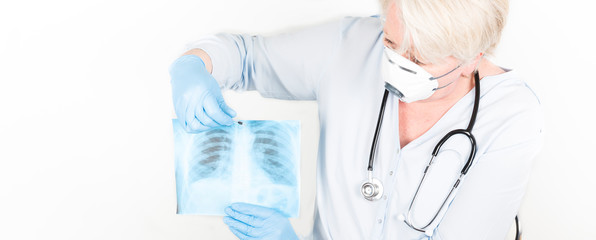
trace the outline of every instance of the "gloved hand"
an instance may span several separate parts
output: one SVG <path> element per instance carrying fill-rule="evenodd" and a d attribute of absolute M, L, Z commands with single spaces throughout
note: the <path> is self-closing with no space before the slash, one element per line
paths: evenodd
<path fill-rule="evenodd" d="M 195 55 L 184 55 L 175 60 L 170 67 L 170 71 L 173 101 L 176 114 L 178 119 L 187 132 L 194 133 L 203 131 L 212 127 L 227 126 L 233 124 L 232 118 L 236 116 L 236 112 L 225 104 L 219 85 L 207 70 L 204 63 L 201 58 Z"/>
<path fill-rule="evenodd" d="M 223 218 L 224 223 L 228 225 L 230 229 L 239 239 L 244 240 L 248 239 L 251 240 L 259 239 L 270 240 L 299 240 L 293 229 L 288 219 L 276 210 L 269 208 L 246 203 L 234 203 L 223 211 L 229 216 Z"/>

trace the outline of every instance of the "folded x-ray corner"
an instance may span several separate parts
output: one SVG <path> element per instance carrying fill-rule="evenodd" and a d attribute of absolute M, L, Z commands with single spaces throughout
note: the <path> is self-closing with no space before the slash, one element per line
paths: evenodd
<path fill-rule="evenodd" d="M 244 202 L 274 208 L 287 217 L 298 217 L 300 202 L 300 122 L 296 120 L 273 121 L 269 120 L 250 120 L 230 126 L 214 128 L 200 133 L 187 133 L 179 123 L 178 119 L 173 119 L 176 187 L 177 197 L 177 214 L 207 215 L 224 216 L 224 208 L 235 202 Z"/>

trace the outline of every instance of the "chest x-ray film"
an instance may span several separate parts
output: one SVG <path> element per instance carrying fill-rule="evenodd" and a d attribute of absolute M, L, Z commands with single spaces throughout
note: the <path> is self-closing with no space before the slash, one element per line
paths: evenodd
<path fill-rule="evenodd" d="M 262 120 L 244 121 L 240 124 L 236 123 L 232 126 L 215 128 L 199 133 L 193 134 L 187 133 L 179 123 L 177 119 L 173 119 L 177 200 L 177 214 L 225 215 L 224 208 L 235 202 L 246 202 L 276 209 L 287 217 L 298 217 L 299 208 L 300 126 L 299 121 L 276 121 Z"/>

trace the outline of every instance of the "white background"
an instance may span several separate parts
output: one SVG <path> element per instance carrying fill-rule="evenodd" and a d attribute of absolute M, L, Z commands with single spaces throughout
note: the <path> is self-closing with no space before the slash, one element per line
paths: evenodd
<path fill-rule="evenodd" d="M 0 239 L 235 239 L 219 217 L 176 216 L 172 131 L 170 120 L 173 116 L 168 71 L 169 64 L 180 54 L 185 44 L 207 34 L 222 32 L 272 34 L 345 16 L 370 16 L 380 11 L 376 0 L 288 0 L 146 1 L 2 1 L 0 9 Z M 525 239 L 596 239 L 596 193 L 594 123 L 596 119 L 594 94 L 595 82 L 595 5 L 587 1 L 574 0 L 562 1 L 523 0 L 511 2 L 510 18 L 494 61 L 501 66 L 516 69 L 541 97 L 546 119 L 546 140 L 542 151 L 535 161 L 533 175 L 521 210 Z M 239 93 L 225 92 L 226 101 L 239 112 L 239 119 L 297 119 L 302 121 L 302 200 L 301 218 L 291 220 L 297 232 L 306 233 L 311 228 L 314 196 L 314 173 L 318 136 L 316 106 L 314 102 L 291 102 L 263 99 L 256 93 Z"/>

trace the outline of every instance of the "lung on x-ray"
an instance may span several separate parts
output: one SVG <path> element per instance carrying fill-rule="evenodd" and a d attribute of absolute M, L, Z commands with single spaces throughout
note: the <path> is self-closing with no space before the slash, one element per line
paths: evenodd
<path fill-rule="evenodd" d="M 287 217 L 298 217 L 299 208 L 300 128 L 299 120 L 278 121 L 260 120 L 242 121 L 231 126 L 214 128 L 206 131 L 194 134 L 188 133 L 182 128 L 177 119 L 173 119 L 176 178 L 177 214 L 224 215 L 224 208 L 235 202 L 246 202 L 276 209 Z"/>

